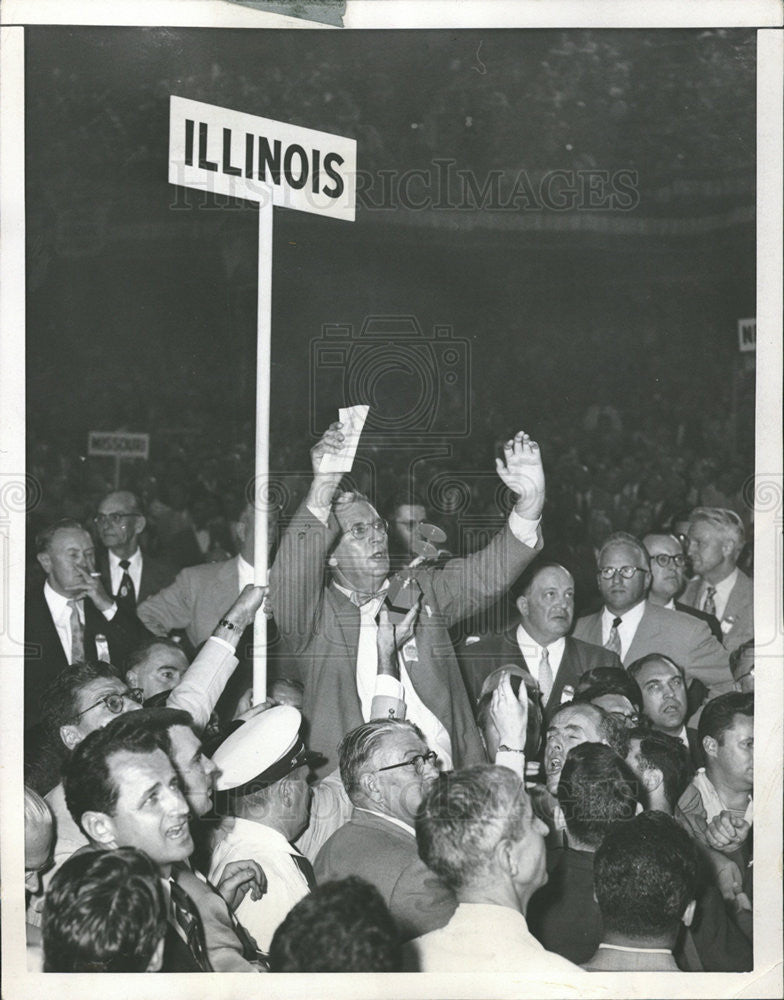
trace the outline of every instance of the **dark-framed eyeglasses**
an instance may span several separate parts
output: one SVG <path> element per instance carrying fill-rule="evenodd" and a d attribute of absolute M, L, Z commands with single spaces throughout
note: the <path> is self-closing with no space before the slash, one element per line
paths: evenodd
<path fill-rule="evenodd" d="M 376 772 L 386 771 L 402 767 L 413 766 L 419 775 L 423 774 L 426 766 L 429 763 L 436 765 L 439 759 L 438 754 L 431 750 L 426 753 L 413 756 L 408 760 L 378 768 Z"/>
<path fill-rule="evenodd" d="M 388 522 L 383 518 L 378 518 L 371 522 L 361 522 L 353 524 L 346 529 L 355 539 L 361 540 L 367 537 L 371 531 L 387 533 L 388 529 Z"/>
<path fill-rule="evenodd" d="M 613 711 L 607 711 L 610 715 L 617 719 L 625 725 L 636 727 L 639 724 L 640 718 L 638 714 L 633 712 L 629 713 L 624 712 L 621 710 L 615 710 Z"/>
<path fill-rule="evenodd" d="M 135 512 L 114 512 L 107 514 L 100 513 L 93 518 L 95 524 L 99 526 L 104 525 L 108 523 L 115 527 L 120 524 L 122 519 L 130 517 L 137 517 L 142 516 Z"/>
<path fill-rule="evenodd" d="M 599 567 L 598 575 L 603 579 L 608 580 L 612 579 L 618 574 L 625 579 L 630 579 L 634 577 L 636 573 L 643 573 L 647 572 L 644 568 L 631 566 L 614 567 L 610 566 Z"/>
<path fill-rule="evenodd" d="M 103 703 L 112 714 L 119 715 L 123 713 L 125 698 L 131 699 L 142 705 L 144 698 L 144 691 L 140 688 L 134 688 L 121 692 L 113 692 L 106 695 L 98 700 L 93 704 L 80 712 L 74 717 L 74 721 L 79 719 L 90 710 Z"/>
<path fill-rule="evenodd" d="M 686 556 L 683 554 L 668 554 L 660 553 L 650 557 L 660 567 L 665 568 L 671 563 L 677 567 L 681 568 L 686 565 Z"/>

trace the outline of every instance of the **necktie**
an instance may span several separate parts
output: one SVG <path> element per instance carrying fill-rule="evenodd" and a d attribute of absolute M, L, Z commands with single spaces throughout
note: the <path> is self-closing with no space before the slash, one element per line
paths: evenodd
<path fill-rule="evenodd" d="M 126 607 L 130 611 L 135 611 L 136 603 L 136 597 L 134 584 L 129 572 L 130 560 L 124 559 L 118 563 L 124 572 L 121 580 L 119 589 L 115 599 L 118 605 Z"/>
<path fill-rule="evenodd" d="M 549 660 L 549 655 L 547 647 L 543 647 L 541 653 L 538 670 L 538 679 L 539 685 L 542 695 L 542 702 L 544 706 L 547 703 L 553 686 L 553 674 L 552 667 Z"/>
<path fill-rule="evenodd" d="M 170 883 L 172 905 L 175 919 L 185 935 L 188 946 L 196 962 L 202 971 L 207 972 L 213 971 L 208 955 L 205 936 L 201 918 L 195 905 L 186 892 L 172 879 Z"/>
<path fill-rule="evenodd" d="M 70 664 L 84 660 L 84 633 L 78 610 L 79 600 L 72 599 L 67 602 L 71 610 L 70 622 L 71 638 L 71 651 Z"/>
<path fill-rule="evenodd" d="M 607 640 L 604 645 L 604 648 L 614 652 L 620 657 L 621 655 L 621 643 L 618 628 L 622 621 L 621 617 L 615 617 L 613 620 L 611 629 Z"/>
<path fill-rule="evenodd" d="M 309 889 L 312 893 L 316 888 L 316 881 L 313 868 L 310 862 L 307 858 L 300 854 L 295 853 L 290 856 L 305 878 Z"/>
<path fill-rule="evenodd" d="M 708 614 L 715 616 L 716 612 L 715 601 L 716 588 L 712 586 L 708 586 L 706 590 L 705 600 L 703 606 L 703 611 Z"/>

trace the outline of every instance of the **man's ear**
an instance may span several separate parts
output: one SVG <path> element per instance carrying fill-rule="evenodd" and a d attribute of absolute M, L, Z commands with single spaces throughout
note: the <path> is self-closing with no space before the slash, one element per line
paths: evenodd
<path fill-rule="evenodd" d="M 686 908 L 681 918 L 682 923 L 687 927 L 690 927 L 694 918 L 696 907 L 696 900 L 692 900 Z"/>
<path fill-rule="evenodd" d="M 81 742 L 82 738 L 77 726 L 71 724 L 67 724 L 60 727 L 59 734 L 62 742 L 69 751 L 73 751 L 77 745 Z"/>
<path fill-rule="evenodd" d="M 143 688 L 143 685 L 140 681 L 136 668 L 131 668 L 126 672 L 125 681 L 129 688 Z"/>
<path fill-rule="evenodd" d="M 363 792 L 368 799 L 376 803 L 382 803 L 384 798 L 383 793 L 378 782 L 376 774 L 371 771 L 366 771 L 359 776 L 359 784 Z"/>
<path fill-rule="evenodd" d="M 522 595 L 516 600 L 516 605 L 517 609 L 521 616 L 526 615 L 528 610 L 528 598 Z"/>
<path fill-rule="evenodd" d="M 495 846 L 492 851 L 494 866 L 499 870 L 512 877 L 518 875 L 518 868 L 512 847 L 511 841 L 507 838 L 502 838 Z"/>
<path fill-rule="evenodd" d="M 89 839 L 106 849 L 112 849 L 117 847 L 116 832 L 112 817 L 103 812 L 95 811 L 88 811 L 82 815 L 81 824 Z"/>
<path fill-rule="evenodd" d="M 146 526 L 146 518 L 142 515 L 137 515 L 135 521 L 135 535 L 137 536 L 142 533 Z"/>
<path fill-rule="evenodd" d="M 702 741 L 702 745 L 706 755 L 712 757 L 716 757 L 717 755 L 718 742 L 713 736 L 705 736 Z"/>
<path fill-rule="evenodd" d="M 37 553 L 36 557 L 39 563 L 47 575 L 48 576 L 51 571 L 52 565 L 51 557 L 49 553 L 45 551 Z"/>

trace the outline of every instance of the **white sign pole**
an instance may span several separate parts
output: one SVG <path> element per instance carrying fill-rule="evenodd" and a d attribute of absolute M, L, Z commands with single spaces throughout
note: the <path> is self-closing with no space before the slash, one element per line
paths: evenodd
<path fill-rule="evenodd" d="M 254 501 L 255 540 L 254 557 L 254 581 L 257 586 L 266 586 L 268 582 L 268 529 L 270 392 L 271 376 L 271 306 L 272 284 L 273 200 L 271 188 L 259 204 L 257 317 L 256 414 L 256 431 Z M 261 607 L 254 620 L 253 673 L 253 705 L 259 705 L 265 700 L 267 685 L 267 619 Z"/>
<path fill-rule="evenodd" d="M 256 444 L 254 498 L 254 584 L 268 584 L 267 522 L 269 497 L 269 436 L 273 205 L 350 221 L 355 220 L 356 168 L 356 140 L 240 112 L 172 95 L 170 99 L 169 181 L 172 185 L 259 202 Z M 258 705 L 266 699 L 266 616 L 260 610 L 254 622 L 253 700 Z"/>

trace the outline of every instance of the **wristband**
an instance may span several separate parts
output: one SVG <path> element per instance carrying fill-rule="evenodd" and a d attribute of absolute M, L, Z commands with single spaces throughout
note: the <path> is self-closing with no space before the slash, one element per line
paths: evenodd
<path fill-rule="evenodd" d="M 218 627 L 224 627 L 230 630 L 235 631 L 240 631 L 240 627 L 226 618 L 222 618 L 218 623 Z"/>

